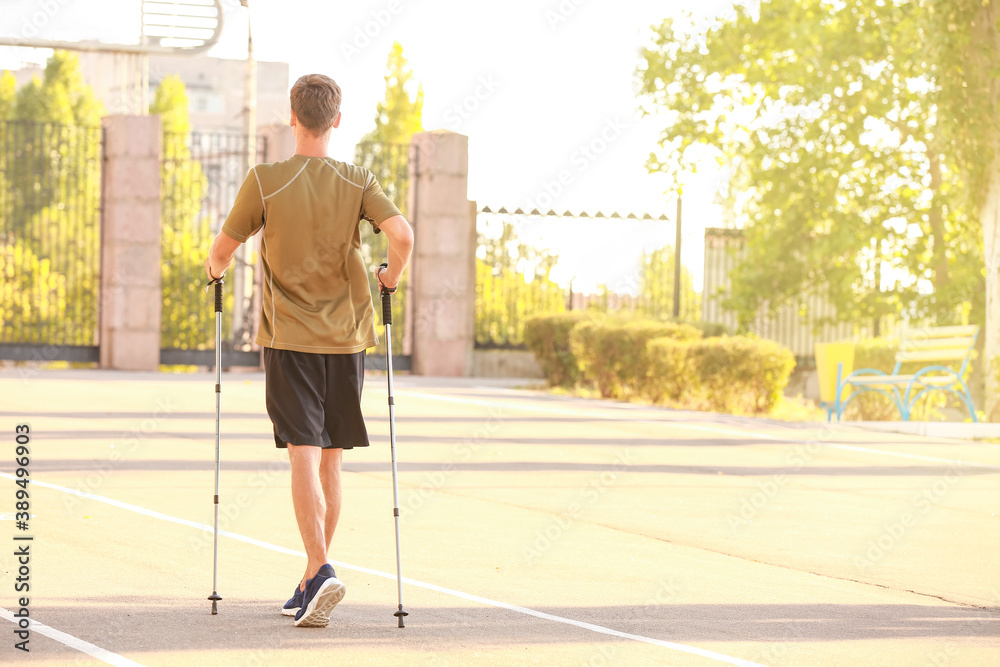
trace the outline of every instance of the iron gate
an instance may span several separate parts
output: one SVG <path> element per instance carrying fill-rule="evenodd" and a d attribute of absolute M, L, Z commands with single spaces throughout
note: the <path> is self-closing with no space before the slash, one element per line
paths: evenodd
<path fill-rule="evenodd" d="M 98 326 L 100 267 L 101 128 L 20 121 L 0 121 L 0 359 L 15 360 L 96 362 L 98 358 Z"/>
<path fill-rule="evenodd" d="M 195 132 L 188 134 L 164 134 L 161 169 L 161 282 L 162 298 L 160 363 L 170 365 L 178 364 L 210 366 L 214 364 L 215 320 L 210 298 L 206 296 L 203 264 L 213 240 L 221 229 L 247 172 L 247 136 L 237 132 Z M 259 353 L 252 344 L 259 304 L 255 308 L 257 247 L 251 241 L 237 255 L 237 264 L 227 272 L 223 327 L 223 365 L 255 366 L 259 365 Z M 257 162 L 263 161 L 266 151 L 266 138 L 260 137 L 257 143 Z"/>

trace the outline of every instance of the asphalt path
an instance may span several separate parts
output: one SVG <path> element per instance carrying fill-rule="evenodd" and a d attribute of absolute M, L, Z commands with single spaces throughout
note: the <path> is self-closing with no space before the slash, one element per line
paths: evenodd
<path fill-rule="evenodd" d="M 348 592 L 325 629 L 296 628 L 278 611 L 300 577 L 305 560 L 291 508 L 287 456 L 273 446 L 260 374 L 224 374 L 218 616 L 211 615 L 215 433 L 214 374 L 173 375 L 7 368 L 0 375 L 0 609 L 0 663 L 159 665 L 466 664 L 539 665 L 1000 665 L 1000 519 L 1000 445 L 895 435 L 845 425 L 795 424 L 554 396 L 510 382 L 395 377 L 405 628 L 395 627 L 396 587 L 388 418 L 384 375 L 367 377 L 364 402 L 373 447 L 344 453 L 344 508 L 330 557 Z M 15 427 L 30 425 L 30 518 L 24 531 L 16 523 Z M 19 550 L 29 546 L 29 653 L 17 649 Z"/>

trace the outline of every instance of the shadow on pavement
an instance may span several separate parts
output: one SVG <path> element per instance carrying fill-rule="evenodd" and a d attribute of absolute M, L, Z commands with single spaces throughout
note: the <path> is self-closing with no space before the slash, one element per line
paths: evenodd
<path fill-rule="evenodd" d="M 328 629 L 297 628 L 277 611 L 281 601 L 222 599 L 218 616 L 210 616 L 208 601 L 188 599 L 152 599 L 137 597 L 111 601 L 94 598 L 77 600 L 65 607 L 50 599 L 36 615 L 39 621 L 116 652 L 144 651 L 265 650 L 321 649 L 391 639 L 415 650 L 429 646 L 452 649 L 470 646 L 582 643 L 611 640 L 607 636 L 577 627 L 498 608 L 472 606 L 458 607 L 407 608 L 410 613 L 405 630 L 395 627 L 394 606 L 344 603 L 334 611 Z M 886 605 L 796 604 L 761 605 L 693 604 L 673 605 L 668 603 L 643 606 L 565 607 L 537 607 L 539 611 L 624 632 L 675 642 L 764 642 L 843 641 L 913 638 L 1000 638 L 1000 608 L 892 604 Z"/>
<path fill-rule="evenodd" d="M 605 472 L 748 477 L 784 475 L 792 476 L 867 477 L 938 477 L 954 473 L 954 468 L 938 465 L 868 466 L 741 466 L 601 463 L 562 461 L 486 461 L 480 462 L 400 461 L 397 468 L 401 472 L 436 472 L 445 470 L 479 472 Z M 215 460 L 167 459 L 142 459 L 138 460 L 120 460 L 113 463 L 114 470 L 129 471 L 182 472 L 215 470 Z M 35 470 L 43 472 L 92 472 L 100 466 L 106 465 L 109 461 L 92 459 L 36 459 L 32 465 Z M 222 468 L 226 471 L 257 471 L 278 472 L 290 470 L 286 460 L 228 460 L 223 455 Z M 390 472 L 390 462 L 353 462 L 348 460 L 343 463 L 343 471 L 352 473 Z M 970 467 L 962 469 L 962 476 L 1000 475 L 1000 470 Z M 8 466 L 0 465 L 0 470 L 7 470 Z"/>

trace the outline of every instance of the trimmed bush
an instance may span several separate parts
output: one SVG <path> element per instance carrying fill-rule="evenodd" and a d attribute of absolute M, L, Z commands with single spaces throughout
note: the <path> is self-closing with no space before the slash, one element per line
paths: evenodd
<path fill-rule="evenodd" d="M 604 398 L 620 398 L 641 393 L 650 370 L 646 344 L 651 340 L 664 337 L 680 341 L 693 341 L 701 338 L 701 331 L 687 324 L 616 318 L 579 323 L 570 333 L 571 348 L 577 360 L 582 378 L 594 384 Z"/>
<path fill-rule="evenodd" d="M 697 386 L 697 400 L 703 401 L 708 409 L 733 414 L 764 414 L 770 412 L 779 401 L 795 366 L 795 360 L 790 350 L 772 341 L 738 336 L 707 339 L 693 343 L 688 350 L 688 362 Z"/>
<path fill-rule="evenodd" d="M 790 351 L 774 342 L 744 337 L 717 336 L 703 339 L 702 332 L 719 332 L 715 326 L 698 327 L 683 323 L 655 321 L 619 316 L 599 319 L 588 313 L 569 312 L 532 317 L 525 325 L 525 341 L 540 363 L 550 385 L 593 384 L 605 398 L 641 397 L 690 409 L 707 409 L 738 414 L 766 414 L 778 403 L 796 362 Z"/>
<path fill-rule="evenodd" d="M 732 335 L 733 332 L 725 325 L 720 323 L 698 321 L 696 322 L 691 322 L 690 324 L 700 330 L 703 338 L 719 337 Z"/>
<path fill-rule="evenodd" d="M 569 332 L 569 345 L 578 368 L 577 384 L 597 384 L 597 374 L 601 372 L 600 368 L 595 370 L 591 352 L 597 344 L 603 324 L 593 319 L 579 321 Z"/>
<path fill-rule="evenodd" d="M 680 403 L 689 393 L 690 387 L 695 383 L 688 361 L 689 342 L 684 342 L 671 338 L 654 338 L 647 343 L 647 355 L 649 370 L 641 386 L 641 393 L 643 397 L 654 402 Z"/>
<path fill-rule="evenodd" d="M 535 356 L 550 386 L 572 386 L 580 380 L 580 370 L 570 344 L 570 333 L 576 325 L 592 317 L 586 313 L 577 311 L 536 316 L 526 320 L 524 327 L 524 341 L 526 346 Z"/>

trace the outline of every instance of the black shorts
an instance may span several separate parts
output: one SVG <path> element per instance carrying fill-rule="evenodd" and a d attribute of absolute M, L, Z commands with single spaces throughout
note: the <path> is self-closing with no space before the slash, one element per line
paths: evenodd
<path fill-rule="evenodd" d="M 273 425 L 276 448 L 286 448 L 286 443 L 345 449 L 369 446 L 369 440 L 361 409 L 361 398 L 364 376 L 365 351 L 352 354 L 318 354 L 271 348 L 264 348 L 263 357 L 266 376 L 266 408 Z"/>

